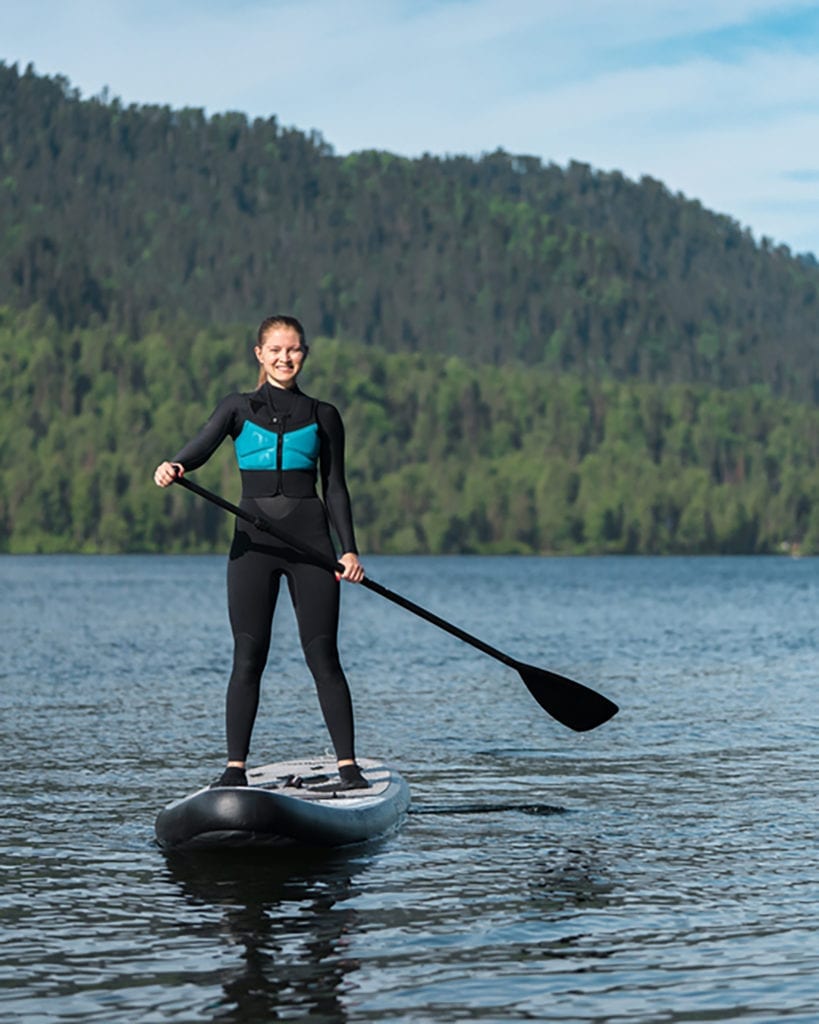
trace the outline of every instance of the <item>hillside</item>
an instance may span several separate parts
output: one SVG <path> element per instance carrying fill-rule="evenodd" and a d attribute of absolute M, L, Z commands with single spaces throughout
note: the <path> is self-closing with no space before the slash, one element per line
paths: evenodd
<path fill-rule="evenodd" d="M 178 489 L 158 493 L 150 471 L 199 427 L 220 396 L 253 387 L 252 332 L 263 314 L 282 309 L 303 317 L 314 343 L 303 387 L 340 405 L 348 429 L 349 475 L 361 548 L 366 552 L 677 553 L 819 552 L 819 363 L 816 261 L 755 240 L 737 225 L 647 179 L 637 183 L 576 164 L 564 169 L 500 152 L 481 158 L 404 160 L 379 152 L 338 158 L 320 137 L 234 114 L 207 118 L 198 110 L 122 106 L 117 100 L 81 99 L 67 82 L 0 65 L 0 509 L 0 552 L 223 551 L 232 524 L 224 514 Z M 238 477 L 227 445 L 199 474 L 200 481 L 235 500 Z"/>
<path fill-rule="evenodd" d="M 135 338 L 182 315 L 199 326 L 254 324 L 272 308 L 301 315 L 313 335 L 353 339 L 387 352 L 430 352 L 458 356 L 475 365 L 518 363 L 599 378 L 734 388 L 765 385 L 774 395 L 809 403 L 819 398 L 819 269 L 814 262 L 755 239 L 734 222 L 647 179 L 637 183 L 574 163 L 564 169 L 500 152 L 483 157 L 409 160 L 371 151 L 340 159 L 319 136 L 282 128 L 274 118 L 249 122 L 241 113 L 206 117 L 200 110 L 124 106 L 115 99 L 81 99 L 67 82 L 0 64 L 0 303 L 21 310 L 38 304 L 65 331 L 104 324 Z"/>

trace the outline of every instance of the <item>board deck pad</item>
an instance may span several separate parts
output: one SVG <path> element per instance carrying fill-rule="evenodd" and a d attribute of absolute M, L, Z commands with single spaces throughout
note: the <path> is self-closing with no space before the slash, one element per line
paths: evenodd
<path fill-rule="evenodd" d="M 235 787 L 207 786 L 166 806 L 157 816 L 155 826 L 157 841 L 163 849 L 295 844 L 334 847 L 364 842 L 383 835 L 399 826 L 409 808 L 410 794 L 408 785 L 394 767 L 373 758 L 359 758 L 357 762 L 369 784 L 368 788 L 342 789 L 335 759 L 318 757 L 277 762 L 247 769 L 248 785 Z"/>
<path fill-rule="evenodd" d="M 369 784 L 369 789 L 340 790 L 340 779 L 335 760 L 329 759 L 303 759 L 269 764 L 247 770 L 248 787 L 277 790 L 294 797 L 311 800 L 343 799 L 348 801 L 382 795 L 389 785 L 392 777 L 390 770 L 382 763 L 373 759 L 359 758 L 357 762 Z"/>

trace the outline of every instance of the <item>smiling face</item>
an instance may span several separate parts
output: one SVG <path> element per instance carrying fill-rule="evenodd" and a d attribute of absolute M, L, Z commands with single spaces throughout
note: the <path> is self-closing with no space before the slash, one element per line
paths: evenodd
<path fill-rule="evenodd" d="M 265 331 L 260 344 L 255 347 L 255 354 L 268 382 L 275 387 L 292 388 L 303 365 L 306 353 L 298 333 L 292 326 L 277 325 L 269 328 Z"/>

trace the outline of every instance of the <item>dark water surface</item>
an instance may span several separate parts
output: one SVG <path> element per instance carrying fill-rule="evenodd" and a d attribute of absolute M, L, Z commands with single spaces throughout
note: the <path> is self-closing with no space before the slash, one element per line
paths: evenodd
<path fill-rule="evenodd" d="M 621 703 L 621 715 L 597 731 L 579 736 L 557 724 L 534 703 L 516 673 L 371 593 L 345 586 L 342 649 L 356 700 L 359 753 L 393 760 L 411 783 L 415 808 L 401 831 L 371 847 L 323 856 L 168 859 L 154 846 L 153 819 L 162 805 L 214 778 L 222 761 L 223 695 L 230 657 L 222 558 L 42 556 L 0 558 L 3 770 L 0 1019 L 20 1022 L 505 1021 L 819 1021 L 819 845 L 817 839 L 819 560 L 775 559 L 369 558 L 370 575 L 523 661 L 569 674 Z M 254 741 L 253 763 L 324 752 L 328 743 L 295 641 L 292 612 L 281 608 Z M 559 815 L 503 809 L 523 803 L 566 808 Z M 493 805 L 492 813 L 463 813 L 464 805 Z"/>

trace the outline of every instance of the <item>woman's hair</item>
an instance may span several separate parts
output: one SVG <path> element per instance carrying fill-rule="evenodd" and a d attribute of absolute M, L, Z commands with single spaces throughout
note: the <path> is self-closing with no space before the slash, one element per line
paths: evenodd
<path fill-rule="evenodd" d="M 276 314 L 265 318 L 261 323 L 257 332 L 257 346 L 261 347 L 268 331 L 275 328 L 287 327 L 293 329 L 298 335 L 301 347 L 306 356 L 309 350 L 303 325 L 294 317 L 282 314 Z M 264 368 L 260 365 L 257 387 L 261 387 L 266 382 L 266 374 Z"/>

